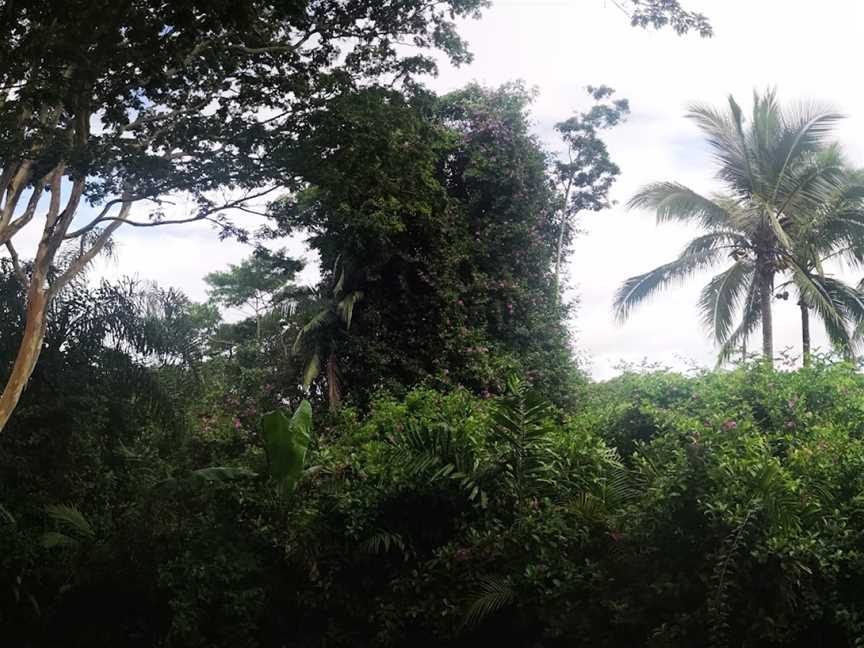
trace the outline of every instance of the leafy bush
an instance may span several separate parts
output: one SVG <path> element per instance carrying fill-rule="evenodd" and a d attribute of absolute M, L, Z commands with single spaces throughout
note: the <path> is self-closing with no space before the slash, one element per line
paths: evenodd
<path fill-rule="evenodd" d="M 87 645 L 95 641 L 127 645 L 198 646 L 463 646 L 492 643 L 508 646 L 795 646 L 860 644 L 864 639 L 864 597 L 858 584 L 864 576 L 861 540 L 864 529 L 864 379 L 851 365 L 823 363 L 798 372 L 780 373 L 755 366 L 688 377 L 663 371 L 627 374 L 591 388 L 577 413 L 552 410 L 524 383 L 512 379 L 501 397 L 483 400 L 464 390 L 417 389 L 399 399 L 381 394 L 365 414 L 348 408 L 325 417 L 308 437 L 302 472 L 292 463 L 292 489 L 264 476 L 264 439 L 255 434 L 236 446 L 232 458 L 218 439 L 222 468 L 194 462 L 167 487 L 140 477 L 165 468 L 154 456 L 138 456 L 135 469 L 116 471 L 119 491 L 138 494 L 110 513 L 88 500 L 50 509 L 39 531 L 75 537 L 43 547 L 22 521 L 39 519 L 35 511 L 6 507 L 1 526 L 4 618 L 22 645 Z M 184 480 L 183 474 L 213 477 Z"/>

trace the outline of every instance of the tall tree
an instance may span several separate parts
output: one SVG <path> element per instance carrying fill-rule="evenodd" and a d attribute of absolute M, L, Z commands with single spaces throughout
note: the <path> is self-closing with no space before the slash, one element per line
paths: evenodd
<path fill-rule="evenodd" d="M 788 299 L 787 286 L 794 286 L 801 315 L 802 359 L 804 366 L 809 366 L 811 358 L 810 312 L 814 311 L 821 319 L 832 343 L 851 354 L 856 340 L 855 332 L 861 320 L 863 296 L 860 291 L 826 274 L 825 265 L 830 261 L 846 262 L 859 267 L 864 260 L 864 175 L 849 168 L 837 145 L 826 148 L 818 157 L 818 164 L 825 168 L 831 167 L 841 169 L 838 187 L 828 199 L 813 203 L 806 200 L 795 201 L 800 213 L 793 213 L 790 226 L 792 246 L 791 261 L 791 275 L 786 283 L 778 287 L 778 297 Z M 835 314 L 844 315 L 842 319 Z"/>
<path fill-rule="evenodd" d="M 224 307 L 241 309 L 245 315 L 254 317 L 256 325 L 256 340 L 260 346 L 262 317 L 277 305 L 280 297 L 293 282 L 297 271 L 303 268 L 302 263 L 286 256 L 284 251 L 273 252 L 261 247 L 256 253 L 237 264 L 231 264 L 228 270 L 209 273 L 205 278 L 211 300 Z"/>
<path fill-rule="evenodd" d="M 530 132 L 528 109 L 533 95 L 518 84 L 490 90 L 474 85 L 441 98 L 419 94 L 409 98 L 383 89 L 370 89 L 332 105 L 317 117 L 313 137 L 284 153 L 306 160 L 307 188 L 272 205 L 276 234 L 308 232 L 310 246 L 319 252 L 324 270 L 320 294 L 329 295 L 339 286 L 334 307 L 352 295 L 362 294 L 362 300 L 354 300 L 350 333 L 345 318 L 329 307 L 326 328 L 316 327 L 319 335 L 327 331 L 345 392 L 363 399 L 382 385 L 397 391 L 432 376 L 478 390 L 495 390 L 509 371 L 533 372 L 534 378 L 564 399 L 574 372 L 564 317 L 567 311 L 555 299 L 554 278 L 560 199 L 548 175 L 548 154 Z"/>
<path fill-rule="evenodd" d="M 630 206 L 654 208 L 658 222 L 681 221 L 697 224 L 707 232 L 690 242 L 677 260 L 626 280 L 615 296 L 615 310 L 621 321 L 627 318 L 634 307 L 674 281 L 683 280 L 730 257 L 733 265 L 710 281 L 701 294 L 699 304 L 703 321 L 721 347 L 721 359 L 727 357 L 762 322 L 762 353 L 766 363 L 773 363 L 773 337 L 772 304 L 776 274 L 791 271 L 823 308 L 823 320 L 840 323 L 847 321 L 837 299 L 838 286 L 803 269 L 795 256 L 792 235 L 799 230 L 794 218 L 804 218 L 811 206 L 828 204 L 836 194 L 842 178 L 843 166 L 821 158 L 829 134 L 841 116 L 832 110 L 809 106 L 783 111 L 773 91 L 754 96 L 752 115 L 748 122 L 738 104 L 731 96 L 725 114 L 703 104 L 692 107 L 689 115 L 706 135 L 719 166 L 717 177 L 726 187 L 726 192 L 707 198 L 675 182 L 655 183 L 644 188 L 631 199 Z M 737 310 L 741 311 L 741 324 L 732 329 Z"/>
<path fill-rule="evenodd" d="M 565 155 L 553 161 L 553 177 L 562 195 L 562 202 L 555 265 L 555 284 L 556 298 L 559 298 L 562 254 L 570 233 L 571 221 L 582 211 L 597 211 L 607 208 L 611 205 L 608 194 L 621 169 L 611 160 L 607 146 L 600 136 L 600 131 L 618 125 L 629 113 L 629 102 L 625 99 L 611 99 L 614 91 L 606 86 L 590 87 L 586 89 L 596 103 L 591 109 L 556 124 L 555 129 L 560 135 L 567 148 Z"/>
<path fill-rule="evenodd" d="M 43 342 L 47 305 L 104 247 L 121 224 L 145 226 L 209 219 L 231 229 L 221 212 L 267 194 L 273 176 L 271 135 L 296 129 L 308 111 L 316 109 L 342 91 L 380 77 L 403 80 L 435 69 L 434 59 L 422 53 L 423 48 L 440 48 L 457 64 L 470 58 L 455 30 L 454 18 L 476 15 L 486 0 L 333 0 L 292 2 L 276 0 L 214 0 L 142 1 L 74 0 L 59 8 L 48 0 L 3 2 L 0 13 L 0 244 L 7 249 L 27 290 L 27 315 L 21 347 L 0 400 L 0 431 L 5 426 L 36 363 Z M 29 223 L 42 229 L 32 266 L 21 266 L 17 247 L 20 233 Z M 64 242 L 73 242 L 77 252 L 57 274 L 50 271 Z M 192 206 L 187 214 L 167 213 L 165 197 L 180 194 Z M 406 55 L 399 44 L 406 38 L 417 48 Z M 227 189 L 227 199 L 214 191 Z"/>

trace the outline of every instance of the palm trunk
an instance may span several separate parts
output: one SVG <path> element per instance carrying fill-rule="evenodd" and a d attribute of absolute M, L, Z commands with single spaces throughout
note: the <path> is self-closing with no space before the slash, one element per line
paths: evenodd
<path fill-rule="evenodd" d="M 2 432 L 9 420 L 37 363 L 42 348 L 45 331 L 47 304 L 49 300 L 45 289 L 34 279 L 28 297 L 25 326 L 24 332 L 12 370 L 6 385 L 0 398 L 0 432 Z"/>
<path fill-rule="evenodd" d="M 773 367 L 773 328 L 772 307 L 773 285 L 773 272 L 764 269 L 759 272 L 760 290 L 760 306 L 762 322 L 762 332 L 763 360 L 768 367 Z"/>
<path fill-rule="evenodd" d="M 802 356 L 803 366 L 806 367 L 810 366 L 811 362 L 811 340 L 810 333 L 809 310 L 803 300 L 798 302 L 801 312 L 802 344 Z"/>

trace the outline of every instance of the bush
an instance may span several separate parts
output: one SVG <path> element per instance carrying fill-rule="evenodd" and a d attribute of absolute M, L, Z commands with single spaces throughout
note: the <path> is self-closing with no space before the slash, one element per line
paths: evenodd
<path fill-rule="evenodd" d="M 201 451 L 200 458 L 219 457 L 237 469 L 219 472 L 220 479 L 174 480 L 172 487 L 148 486 L 131 470 L 117 470 L 118 486 L 138 495 L 111 516 L 90 502 L 84 513 L 94 519 L 94 545 L 43 549 L 10 513 L 0 525 L 3 576 L 25 575 L 17 592 L 3 590 L 4 618 L 14 620 L 22 645 L 84 644 L 97 640 L 126 645 L 197 646 L 463 646 L 492 643 L 508 646 L 788 646 L 855 645 L 864 641 L 864 557 L 860 548 L 864 524 L 864 379 L 848 364 L 824 364 L 794 373 L 771 372 L 757 366 L 688 377 L 667 372 L 631 373 L 592 387 L 579 412 L 568 415 L 545 405 L 525 384 L 512 380 L 500 398 L 479 399 L 464 391 L 414 390 L 401 399 L 380 395 L 365 414 L 348 408 L 326 417 L 312 438 L 302 478 L 289 490 L 263 476 L 258 437 L 246 434 L 231 456 L 224 438 L 213 439 L 220 452 Z M 121 599 L 126 613 L 100 613 Z"/>

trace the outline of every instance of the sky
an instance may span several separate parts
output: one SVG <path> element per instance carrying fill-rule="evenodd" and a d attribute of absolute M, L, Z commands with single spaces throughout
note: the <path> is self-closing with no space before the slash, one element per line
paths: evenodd
<path fill-rule="evenodd" d="M 708 275 L 669 290 L 636 311 L 623 326 L 615 322 L 612 313 L 613 294 L 623 280 L 674 258 L 694 232 L 678 225 L 656 226 L 651 213 L 625 210 L 622 205 L 643 183 L 670 179 L 707 193 L 716 188 L 711 156 L 694 125 L 684 118 L 688 104 L 695 101 L 721 106 L 730 92 L 746 105 L 754 91 L 776 86 L 782 101 L 816 100 L 826 103 L 848 116 L 836 133 L 852 163 L 864 167 L 864 88 L 849 71 L 860 56 L 860 42 L 864 32 L 864 3 L 847 0 L 681 0 L 687 8 L 704 12 L 714 25 L 714 39 L 635 29 L 611 0 L 496 0 L 479 21 L 465 21 L 459 29 L 475 56 L 472 64 L 456 69 L 443 62 L 438 76 L 427 83 L 441 93 L 474 81 L 493 86 L 520 79 L 539 92 L 532 111 L 535 131 L 552 151 L 559 148 L 552 125 L 589 106 L 585 85 L 607 84 L 631 102 L 630 120 L 605 136 L 613 159 L 623 171 L 611 194 L 619 204 L 605 211 L 580 215 L 578 226 L 583 232 L 574 245 L 568 269 L 570 296 L 579 300 L 578 312 L 572 323 L 576 347 L 595 379 L 612 377 L 621 362 L 637 363 L 643 360 L 673 367 L 713 366 L 717 350 L 700 324 L 695 304 Z M 206 299 L 205 274 L 241 260 L 251 250 L 235 241 L 221 241 L 207 224 L 145 229 L 120 228 L 113 260 L 99 260 L 90 276 L 135 276 L 184 290 L 194 300 Z M 798 348 L 800 332 L 797 308 L 792 300 L 775 303 L 775 349 Z M 317 269 L 312 257 L 300 282 L 313 283 Z M 284 243 L 297 256 L 306 254 L 302 239 Z M 816 346 L 825 346 L 825 334 L 817 324 L 814 336 Z M 852 274 L 839 274 L 850 281 L 860 278 Z M 29 248 L 23 240 L 20 253 Z"/>

